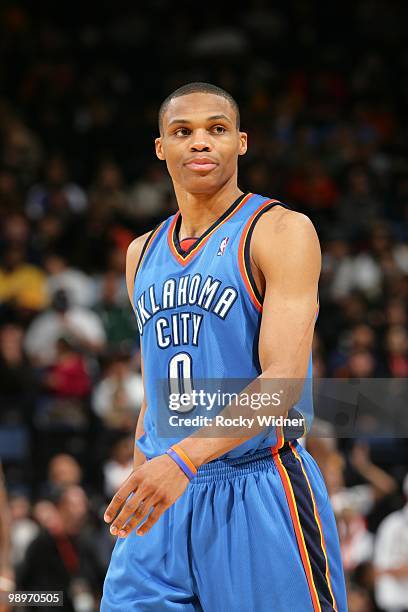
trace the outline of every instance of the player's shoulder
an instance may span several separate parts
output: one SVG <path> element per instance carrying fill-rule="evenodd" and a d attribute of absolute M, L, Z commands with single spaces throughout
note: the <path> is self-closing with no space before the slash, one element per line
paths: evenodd
<path fill-rule="evenodd" d="M 278 204 L 261 215 L 254 229 L 254 237 L 255 241 L 266 242 L 272 246 L 271 238 L 273 238 L 273 245 L 279 245 L 302 241 L 318 241 L 317 234 L 313 222 L 307 215 L 286 207 L 281 204 Z"/>
<path fill-rule="evenodd" d="M 127 249 L 127 262 L 137 262 L 141 255 L 143 248 L 152 232 L 150 231 L 144 234 L 137 237 L 130 243 Z"/>

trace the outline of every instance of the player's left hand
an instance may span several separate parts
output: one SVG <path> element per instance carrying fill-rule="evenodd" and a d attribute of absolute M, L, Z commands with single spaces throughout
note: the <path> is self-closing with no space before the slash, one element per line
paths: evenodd
<path fill-rule="evenodd" d="M 148 516 L 143 525 L 139 527 L 136 533 L 141 536 L 147 533 L 160 517 L 183 493 L 189 483 L 189 479 L 172 459 L 165 454 L 157 457 L 136 468 L 122 485 L 112 499 L 104 514 L 104 520 L 108 523 L 112 522 L 110 529 L 111 533 L 120 537 L 127 537 L 132 530 L 144 519 Z"/>

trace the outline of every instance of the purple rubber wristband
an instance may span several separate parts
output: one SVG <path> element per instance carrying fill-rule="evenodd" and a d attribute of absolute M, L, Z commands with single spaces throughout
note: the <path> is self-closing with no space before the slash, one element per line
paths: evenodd
<path fill-rule="evenodd" d="M 169 448 L 166 452 L 177 464 L 189 479 L 190 481 L 195 475 L 190 469 L 179 455 L 171 448 Z"/>

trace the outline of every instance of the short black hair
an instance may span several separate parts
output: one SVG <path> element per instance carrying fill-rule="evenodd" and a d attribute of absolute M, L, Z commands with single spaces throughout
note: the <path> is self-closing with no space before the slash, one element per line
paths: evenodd
<path fill-rule="evenodd" d="M 158 117 L 159 129 L 161 132 L 163 121 L 163 117 L 172 99 L 195 93 L 205 93 L 217 95 L 229 101 L 236 114 L 236 126 L 238 130 L 240 127 L 240 114 L 239 107 L 235 99 L 225 90 L 213 84 L 202 82 L 192 82 L 178 88 L 169 95 L 167 97 L 162 103 L 159 110 Z"/>

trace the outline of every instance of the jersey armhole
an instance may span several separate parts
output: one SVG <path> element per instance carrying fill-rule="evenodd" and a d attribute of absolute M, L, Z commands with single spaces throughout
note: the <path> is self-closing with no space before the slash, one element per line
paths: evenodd
<path fill-rule="evenodd" d="M 138 262 L 136 266 L 135 271 L 133 278 L 133 285 L 134 287 L 136 277 L 146 255 L 148 250 L 152 243 L 156 235 L 164 222 L 159 223 L 150 233 L 145 242 L 141 250 Z"/>
<path fill-rule="evenodd" d="M 278 204 L 290 210 L 289 206 L 277 200 L 268 200 L 261 205 L 250 218 L 245 226 L 241 236 L 238 255 L 239 259 L 239 269 L 244 283 L 246 287 L 252 302 L 256 309 L 261 313 L 263 304 L 263 297 L 259 291 L 252 272 L 250 257 L 250 248 L 252 235 L 256 224 L 263 214 L 270 210 Z"/>

